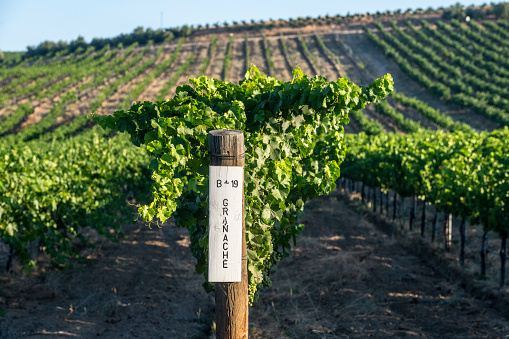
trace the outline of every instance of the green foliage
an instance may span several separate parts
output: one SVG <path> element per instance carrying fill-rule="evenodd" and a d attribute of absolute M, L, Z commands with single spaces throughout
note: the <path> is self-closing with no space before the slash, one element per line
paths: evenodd
<path fill-rule="evenodd" d="M 109 210 L 125 206 L 124 197 L 120 189 L 127 183 L 133 189 L 146 181 L 148 159 L 144 150 L 132 147 L 126 137 L 116 137 L 107 141 L 94 135 L 84 139 L 69 140 L 63 143 L 55 143 L 12 146 L 0 144 L 0 206 L 0 233 L 3 242 L 9 246 L 24 265 L 30 268 L 34 265 L 29 249 L 37 245 L 49 256 L 55 265 L 68 265 L 71 258 L 79 257 L 79 249 L 86 245 L 90 245 L 86 235 L 89 227 L 106 238 L 115 239 L 119 232 L 120 225 L 114 220 L 122 220 L 121 214 L 108 213 Z"/>
<path fill-rule="evenodd" d="M 350 114 L 356 122 L 357 121 L 361 126 L 363 131 L 368 135 L 376 135 L 382 133 L 384 130 L 383 126 L 376 120 L 374 119 L 369 119 L 361 112 L 363 111 L 351 111 Z"/>
<path fill-rule="evenodd" d="M 390 97 L 404 106 L 408 107 L 412 107 L 428 119 L 434 122 L 439 126 L 451 131 L 461 131 L 470 133 L 475 131 L 470 126 L 465 123 L 461 122 L 456 122 L 449 116 L 440 112 L 440 111 L 429 106 L 425 103 L 419 99 L 415 98 L 408 97 L 398 92 L 393 92 Z"/>
<path fill-rule="evenodd" d="M 411 133 L 415 133 L 421 129 L 420 123 L 411 119 L 405 118 L 402 114 L 398 112 L 385 101 L 375 104 L 375 106 L 378 112 L 391 118 L 401 130 Z"/>
<path fill-rule="evenodd" d="M 442 18 L 447 20 L 452 19 L 465 19 L 466 15 L 466 9 L 460 3 L 456 3 L 456 4 L 451 6 L 443 11 Z"/>
<path fill-rule="evenodd" d="M 503 237 L 509 233 L 509 156 L 509 127 L 489 133 L 449 133 L 420 130 L 417 134 L 406 135 L 382 133 L 378 135 L 369 137 L 364 134 L 345 136 L 349 146 L 347 157 L 342 166 L 342 175 L 358 181 L 362 181 L 371 186 L 394 190 L 402 196 L 420 196 L 440 209 L 459 217 L 468 219 L 473 223 L 481 223 L 486 230 L 493 230 Z"/>
<path fill-rule="evenodd" d="M 376 24 L 382 38 L 374 34 L 365 27 L 368 37 L 385 51 L 386 55 L 392 58 L 401 68 L 408 75 L 442 99 L 451 101 L 458 105 L 472 109 L 503 125 L 509 125 L 509 96 L 507 70 L 502 69 L 508 65 L 507 60 L 509 56 L 507 50 L 499 46 L 502 42 L 494 43 L 494 37 L 485 29 L 481 29 L 475 23 L 471 23 L 472 30 L 467 28 L 456 20 L 451 20 L 452 28 L 442 22 L 438 21 L 437 26 L 468 47 L 473 47 L 490 61 L 490 66 L 500 74 L 506 74 L 505 78 L 491 73 L 485 69 L 481 69 L 476 65 L 478 57 L 459 43 L 453 43 L 448 39 L 429 27 L 428 23 L 422 22 L 424 29 L 430 32 L 440 39 L 458 47 L 458 51 L 469 58 L 458 57 L 452 52 L 442 46 L 435 49 L 425 45 L 441 46 L 439 43 L 429 43 L 431 39 L 424 34 L 416 34 L 427 42 L 426 45 L 400 29 L 395 22 L 391 23 L 395 33 L 387 32 L 381 23 Z M 454 62 L 449 62 L 441 55 L 437 54 L 436 49 L 451 58 Z M 491 62 L 500 63 L 502 68 Z M 414 27 L 413 31 L 418 32 Z"/>
<path fill-rule="evenodd" d="M 263 75 L 254 67 L 249 69 L 244 80 L 238 85 L 204 77 L 190 79 L 190 83 L 177 88 L 176 96 L 167 102 L 137 102 L 127 112 L 117 111 L 111 116 L 95 116 L 101 126 L 128 133 L 136 146 L 144 145 L 152 158 L 153 202 L 146 206 L 139 206 L 139 213 L 148 223 L 155 219 L 162 223 L 173 215 L 177 225 L 189 229 L 192 253 L 197 259 L 196 271 L 207 277 L 208 225 L 208 132 L 217 129 L 235 129 L 244 131 L 246 152 L 245 176 L 246 240 L 247 244 L 250 302 L 253 302 L 257 288 L 265 286 L 270 282 L 268 275 L 282 257 L 289 255 L 291 241 L 295 242 L 303 226 L 296 223 L 306 201 L 333 189 L 339 174 L 339 166 L 344 158 L 343 125 L 348 123 L 348 111 L 364 108 L 367 103 L 379 101 L 392 91 L 393 83 L 390 74 L 382 77 L 366 88 L 356 86 L 344 78 L 331 82 L 322 77 L 309 78 L 296 68 L 292 82 L 283 82 Z"/>
<path fill-rule="evenodd" d="M 508 19 L 509 17 L 509 2 L 503 2 L 496 4 L 493 8 L 493 13 L 497 18 L 504 19 Z"/>

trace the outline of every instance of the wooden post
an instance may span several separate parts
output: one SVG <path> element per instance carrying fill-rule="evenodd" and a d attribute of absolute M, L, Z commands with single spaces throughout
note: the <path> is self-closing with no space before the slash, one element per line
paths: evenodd
<path fill-rule="evenodd" d="M 397 212 L 397 207 L 398 203 L 397 194 L 395 191 L 393 194 L 393 210 L 392 221 L 394 222 L 396 218 Z"/>
<path fill-rule="evenodd" d="M 376 188 L 374 187 L 372 188 L 373 198 L 373 212 L 376 212 L 377 210 L 377 203 L 376 198 L 377 200 L 376 193 Z"/>
<path fill-rule="evenodd" d="M 247 251 L 245 238 L 245 221 L 244 198 L 244 191 L 242 197 L 242 241 L 241 282 L 215 282 L 216 331 L 216 338 L 221 339 L 248 338 L 248 284 L 247 261 Z M 243 167 L 245 163 L 244 152 L 244 136 L 242 131 L 234 130 L 216 130 L 209 132 L 209 144 L 210 166 L 239 166 Z"/>
<path fill-rule="evenodd" d="M 487 223 L 485 226 L 485 231 L 483 232 L 480 255 L 481 253 L 481 275 L 486 276 L 487 261 L 488 251 L 488 232 L 486 231 L 487 227 Z"/>
<path fill-rule="evenodd" d="M 414 194 L 412 197 L 412 205 L 410 213 L 409 228 L 410 230 L 414 230 L 413 229 L 414 220 L 416 219 L 416 197 Z"/>
<path fill-rule="evenodd" d="M 465 258 L 465 254 L 466 236 L 466 232 L 467 222 L 465 218 L 461 218 L 460 229 L 460 242 L 461 240 L 460 247 L 460 265 L 464 267 Z"/>
<path fill-rule="evenodd" d="M 425 237 L 426 218 L 426 197 L 423 201 L 422 207 L 421 222 L 421 237 Z"/>
<path fill-rule="evenodd" d="M 438 228 L 438 214 L 439 212 L 435 205 L 435 211 L 434 218 L 432 226 L 432 231 L 431 242 L 435 242 L 436 236 L 437 236 Z"/>
<path fill-rule="evenodd" d="M 452 237 L 452 214 L 450 213 L 446 210 L 444 213 L 444 226 L 445 246 L 445 250 L 449 253 L 451 249 Z"/>
<path fill-rule="evenodd" d="M 400 201 L 398 213 L 398 218 L 402 218 L 403 214 L 404 215 L 406 207 L 405 203 L 406 201 L 404 196 L 400 195 Z M 402 223 L 402 227 L 403 229 L 403 225 Z"/>
<path fill-rule="evenodd" d="M 500 283 L 499 287 L 502 289 L 504 287 L 505 283 L 506 261 L 507 245 L 507 243 L 508 233 L 503 233 L 502 236 L 500 252 L 501 264 L 501 272 Z"/>
<path fill-rule="evenodd" d="M 389 217 L 389 201 L 390 195 L 389 197 L 389 192 L 388 190 L 385 194 L 385 198 L 386 210 L 387 217 Z"/>

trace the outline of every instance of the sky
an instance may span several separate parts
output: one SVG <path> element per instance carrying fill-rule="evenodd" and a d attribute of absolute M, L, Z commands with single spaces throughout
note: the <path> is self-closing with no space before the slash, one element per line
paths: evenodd
<path fill-rule="evenodd" d="M 102 38 L 114 37 L 122 33 L 129 33 L 139 26 L 156 29 L 165 28 L 186 25 L 210 24 L 246 20 L 284 19 L 311 16 L 316 17 L 320 15 L 340 15 L 402 9 L 432 8 L 447 7 L 459 1 L 463 5 L 480 5 L 488 1 L 471 0 L 467 1 L 431 0 L 424 1 L 384 0 L 357 0 L 353 1 L 327 0 L 302 1 L 298 0 L 260 0 L 252 1 L 230 0 L 203 1 L 191 0 L 178 1 L 170 0 L 146 0 L 142 1 L 126 0 L 88 0 L 84 1 L 68 0 L 0 0 L 0 51 L 25 51 L 27 46 L 36 46 L 45 40 L 56 41 L 71 41 L 82 35 L 88 43 L 95 37 Z"/>

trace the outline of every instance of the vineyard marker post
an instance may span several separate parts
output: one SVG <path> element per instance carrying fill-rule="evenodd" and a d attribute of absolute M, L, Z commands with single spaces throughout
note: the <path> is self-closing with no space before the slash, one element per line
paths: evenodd
<path fill-rule="evenodd" d="M 426 198 L 424 198 L 422 206 L 421 223 L 421 237 L 425 237 L 426 219 L 426 209 L 427 205 Z"/>
<path fill-rule="evenodd" d="M 466 238 L 466 234 L 467 222 L 465 218 L 461 218 L 460 229 L 460 241 L 461 239 L 460 248 L 460 265 L 464 267 L 465 257 L 465 252 Z"/>
<path fill-rule="evenodd" d="M 481 253 L 481 275 L 487 276 L 486 275 L 486 265 L 488 253 L 488 231 L 486 231 L 487 227 L 487 223 L 483 225 L 485 230 L 484 230 L 482 238 Z"/>
<path fill-rule="evenodd" d="M 248 285 L 247 262 L 247 251 L 245 237 L 244 184 L 238 188 L 242 191 L 240 198 L 242 207 L 241 220 L 242 233 L 241 244 L 241 258 L 233 258 L 231 252 L 226 267 L 230 267 L 234 260 L 241 259 L 240 280 L 232 279 L 215 279 L 216 335 L 218 339 L 248 338 Z M 226 174 L 226 180 L 233 173 L 235 168 L 242 168 L 242 184 L 243 182 L 243 168 L 245 163 L 244 138 L 243 132 L 238 130 L 213 130 L 208 134 L 209 145 L 210 167 L 219 166 L 226 168 L 224 172 L 218 169 L 214 169 Z M 224 248 L 235 248 L 233 243 L 225 245 L 221 237 L 220 255 L 222 259 L 225 255 Z M 226 187 L 223 179 L 221 185 L 209 183 L 211 190 L 220 187 Z M 210 256 L 210 230 L 209 232 L 209 260 Z M 233 219 L 227 222 L 234 224 Z M 211 197 L 215 192 L 209 192 Z M 211 269 L 209 261 L 209 274 Z M 233 182 L 229 186 L 234 187 Z M 226 204 L 235 202 L 231 201 Z"/>

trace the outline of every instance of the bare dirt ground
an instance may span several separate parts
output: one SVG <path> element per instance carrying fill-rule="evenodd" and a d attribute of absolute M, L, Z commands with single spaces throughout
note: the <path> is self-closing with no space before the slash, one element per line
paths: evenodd
<path fill-rule="evenodd" d="M 458 338 L 509 338 L 508 312 L 493 307 L 493 300 L 476 298 L 465 289 L 461 283 L 446 279 L 440 270 L 434 270 L 429 257 L 418 257 L 406 251 L 405 238 L 397 234 L 359 205 L 358 199 L 351 200 L 337 190 L 307 203 L 306 214 L 301 221 L 306 227 L 290 257 L 284 259 L 272 277 L 273 286 L 262 291 L 260 299 L 250 310 L 250 338 L 363 338 L 368 337 L 389 338 L 393 337 Z M 97 241 L 98 246 L 87 254 L 88 264 L 66 271 L 42 270 L 30 275 L 15 273 L 1 274 L 0 307 L 3 315 L 0 319 L 0 338 L 196 338 L 214 338 L 214 309 L 213 294 L 207 295 L 201 287 L 203 278 L 194 272 L 194 261 L 188 248 L 189 238 L 186 231 L 170 223 L 162 228 L 151 229 L 141 224 L 126 225 L 124 231 L 127 236 L 116 243 Z"/>
<path fill-rule="evenodd" d="M 315 199 L 306 206 L 307 213 L 303 220 L 306 228 L 291 257 L 282 262 L 273 278 L 274 285 L 262 293 L 261 301 L 253 307 L 251 314 L 251 334 L 256 338 L 364 338 L 368 337 L 389 338 L 395 337 L 456 338 L 504 338 L 509 336 L 509 325 L 506 318 L 490 307 L 490 303 L 476 299 L 457 283 L 447 280 L 430 266 L 430 257 L 418 257 L 405 250 L 405 239 L 394 235 L 381 223 L 373 223 L 369 213 L 358 208 L 358 200 L 351 201 L 335 190 L 328 196 Z"/>

